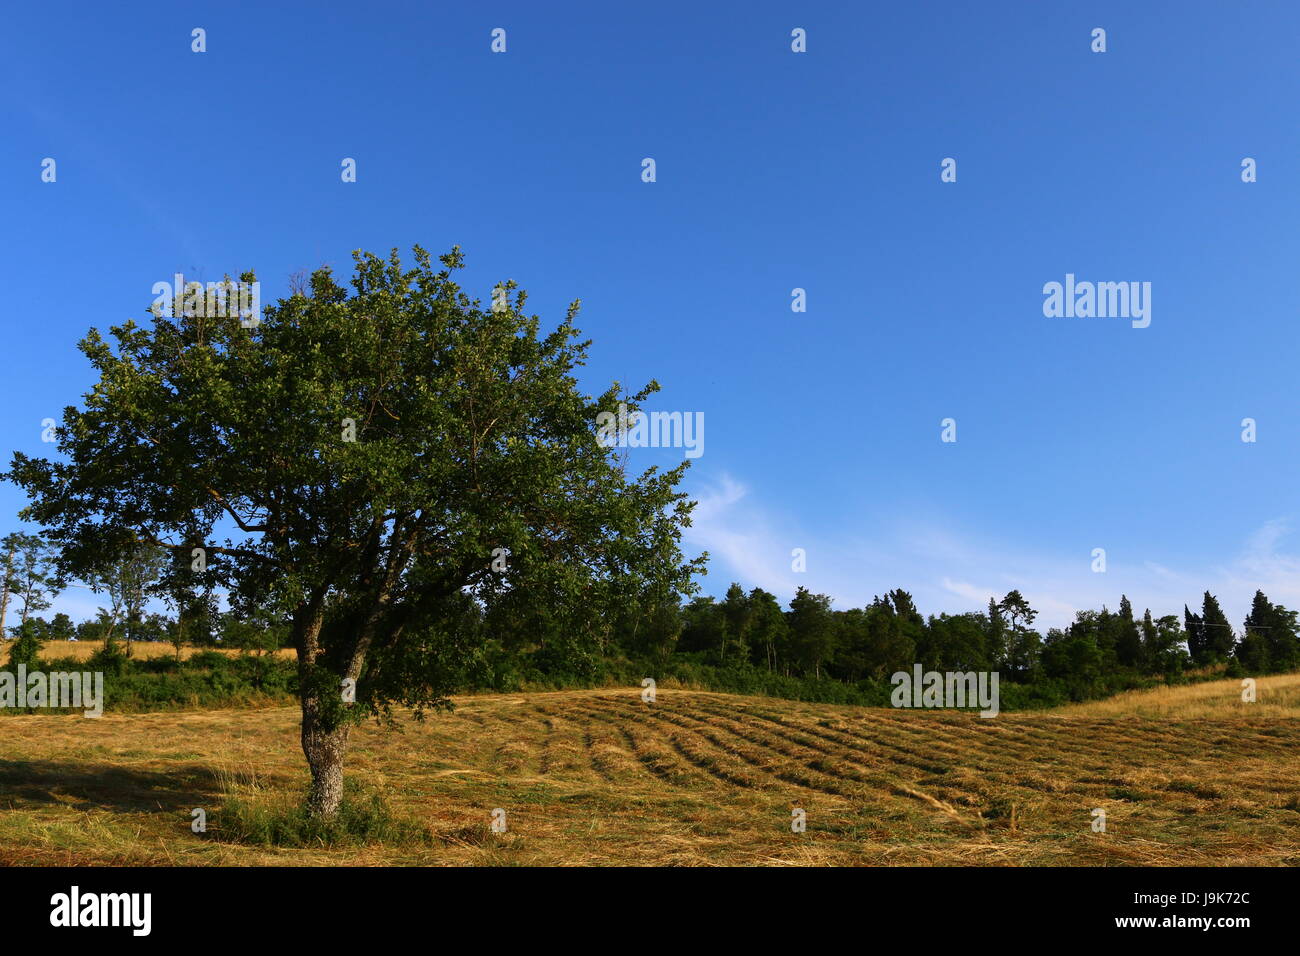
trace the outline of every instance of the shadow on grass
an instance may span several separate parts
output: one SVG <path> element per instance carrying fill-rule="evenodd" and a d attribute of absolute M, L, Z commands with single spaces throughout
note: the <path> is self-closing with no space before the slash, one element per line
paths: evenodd
<path fill-rule="evenodd" d="M 20 808 L 25 804 L 53 804 L 82 810 L 99 809 L 127 812 L 188 809 L 214 800 L 220 792 L 218 776 L 214 769 L 198 764 L 177 766 L 164 771 L 139 770 L 99 763 L 0 759 L 0 806 Z"/>

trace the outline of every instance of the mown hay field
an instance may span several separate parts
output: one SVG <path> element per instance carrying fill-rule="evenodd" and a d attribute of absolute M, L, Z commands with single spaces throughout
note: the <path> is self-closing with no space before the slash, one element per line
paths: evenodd
<path fill-rule="evenodd" d="M 454 712 L 401 723 L 401 733 L 366 724 L 353 733 L 347 773 L 361 788 L 383 792 L 395 815 L 425 829 L 427 840 L 393 845 L 295 849 L 244 845 L 224 839 L 218 824 L 223 791 L 273 806 L 298 800 L 306 783 L 295 707 L 104 716 L 14 715 L 0 718 L 0 864 L 130 864 L 915 865 L 1300 865 L 1300 724 L 1295 709 L 1249 710 L 1295 690 L 1299 676 L 1261 681 L 1260 704 L 1191 714 L 1185 701 L 1169 716 L 1090 714 L 1086 705 L 1060 713 L 979 717 L 972 713 L 855 708 L 661 688 L 654 703 L 642 702 L 639 689 L 463 697 Z M 193 808 L 206 808 L 214 825 L 205 836 L 189 830 Z M 490 832 L 492 811 L 506 812 L 506 833 Z M 1239 681 L 1221 681 L 1219 694 L 1239 698 Z M 793 810 L 806 814 L 806 832 L 791 832 Z M 1106 812 L 1106 832 L 1094 832 L 1094 809 Z"/>

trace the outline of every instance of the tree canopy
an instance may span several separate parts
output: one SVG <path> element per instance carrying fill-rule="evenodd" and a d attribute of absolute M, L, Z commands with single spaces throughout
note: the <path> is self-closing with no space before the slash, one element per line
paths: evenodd
<path fill-rule="evenodd" d="M 595 641 L 615 610 L 648 594 L 687 593 L 703 559 L 684 560 L 679 544 L 693 505 L 676 487 L 687 464 L 630 478 L 595 432 L 595 416 L 625 400 L 633 411 L 658 387 L 654 382 L 630 397 L 615 382 L 600 396 L 583 395 L 574 376 L 589 347 L 573 324 L 580 303 L 548 334 L 524 310 L 526 296 L 510 281 L 485 310 L 452 280 L 463 259 L 457 248 L 438 260 L 416 246 L 414 268 L 358 251 L 350 292 L 324 267 L 313 274 L 308 288 L 266 309 L 258 322 L 207 314 L 202 302 L 177 302 L 172 316 L 111 327 L 110 342 L 93 329 L 80 345 L 99 377 L 80 408 L 66 407 L 57 433 L 59 461 L 15 454 L 9 475 L 32 499 L 22 516 L 45 526 L 66 573 L 89 576 L 147 544 L 171 553 L 162 587 L 188 594 L 222 587 L 234 608 L 280 616 L 298 652 L 304 749 L 314 776 L 309 806 L 327 815 L 338 807 L 348 726 L 366 714 L 387 715 L 393 703 L 421 708 L 443 704 L 452 660 L 470 653 L 451 625 L 470 600 L 512 619 L 544 622 L 566 642 Z"/>

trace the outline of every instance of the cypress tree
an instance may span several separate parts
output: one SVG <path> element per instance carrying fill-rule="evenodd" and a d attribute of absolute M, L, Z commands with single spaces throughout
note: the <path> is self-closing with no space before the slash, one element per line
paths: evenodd
<path fill-rule="evenodd" d="M 1206 591 L 1204 595 L 1202 615 L 1203 639 L 1206 662 L 1226 661 L 1235 648 L 1235 635 L 1215 596 Z"/>
<path fill-rule="evenodd" d="M 1142 660 L 1142 642 L 1137 625 L 1133 618 L 1132 606 L 1126 596 L 1122 596 L 1118 616 L 1118 622 L 1115 649 L 1116 656 L 1120 664 L 1127 667 L 1138 667 Z"/>

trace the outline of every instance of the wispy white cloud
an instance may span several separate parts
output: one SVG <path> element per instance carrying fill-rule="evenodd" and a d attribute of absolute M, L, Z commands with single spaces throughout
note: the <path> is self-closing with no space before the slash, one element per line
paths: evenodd
<path fill-rule="evenodd" d="M 895 586 L 909 590 L 924 613 L 985 610 L 990 597 L 1000 598 L 1013 588 L 1021 591 L 1040 614 L 1036 624 L 1042 629 L 1067 625 L 1079 609 L 1117 607 L 1121 593 L 1129 597 L 1138 615 L 1149 606 L 1154 616 L 1182 612 L 1184 602 L 1196 608 L 1205 589 L 1217 595 L 1230 619 L 1238 623 L 1246 614 L 1256 589 L 1262 589 L 1273 601 L 1300 609 L 1300 556 L 1283 551 L 1294 527 L 1287 517 L 1270 520 L 1244 538 L 1240 553 L 1222 565 L 1174 567 L 1153 561 L 1109 562 L 1106 573 L 1092 573 L 1089 556 L 1067 555 L 1048 549 L 1030 551 L 1000 542 L 962 534 L 932 518 L 917 520 L 896 519 L 873 530 L 869 537 L 849 526 L 812 531 L 758 501 L 747 485 L 726 473 L 692 492 L 698 503 L 684 541 L 691 554 L 706 550 L 712 555 L 704 589 L 720 594 L 733 579 L 749 589 L 758 585 L 786 602 L 800 585 L 831 596 L 839 608 L 860 606 Z M 106 598 L 83 589 L 71 589 L 58 597 L 48 615 L 62 610 L 77 620 L 93 617 Z M 807 572 L 794 572 L 791 551 L 805 549 Z M 9 623 L 16 621 L 11 601 Z"/>
<path fill-rule="evenodd" d="M 859 606 L 895 586 L 909 590 L 925 613 L 984 610 L 990 597 L 1000 598 L 1013 588 L 1021 591 L 1039 613 L 1037 624 L 1042 629 L 1067 625 L 1081 609 L 1118 606 L 1121 594 L 1128 596 L 1139 616 L 1148 607 L 1155 616 L 1182 612 L 1184 603 L 1197 607 L 1205 589 L 1215 593 L 1234 622 L 1244 618 L 1256 589 L 1262 589 L 1273 601 L 1300 608 L 1300 557 L 1281 550 L 1293 530 L 1289 519 L 1272 519 L 1245 537 L 1239 554 L 1221 565 L 1174 567 L 1150 560 L 1109 561 L 1105 573 L 1092 572 L 1090 555 L 1066 555 L 1047 546 L 1037 551 L 975 536 L 966 536 L 932 518 L 918 520 L 896 519 L 865 537 L 849 526 L 812 532 L 759 503 L 745 484 L 727 474 L 698 494 L 697 520 L 686 536 L 687 544 L 712 555 L 706 589 L 720 592 L 730 580 L 772 591 L 786 601 L 800 585 L 831 596 L 839 608 Z M 791 571 L 791 548 L 807 549 L 807 573 Z"/>
<path fill-rule="evenodd" d="M 785 545 L 784 569 L 778 558 L 780 534 L 768 524 L 766 516 L 751 507 L 745 500 L 749 490 L 724 473 L 717 486 L 708 488 L 696 496 L 697 505 L 692 516 L 692 526 L 685 534 L 687 545 L 710 552 L 711 578 L 720 568 L 742 580 L 747 588 L 758 586 L 778 594 L 793 593 L 797 576 L 791 569 L 790 550 L 797 545 Z"/>

